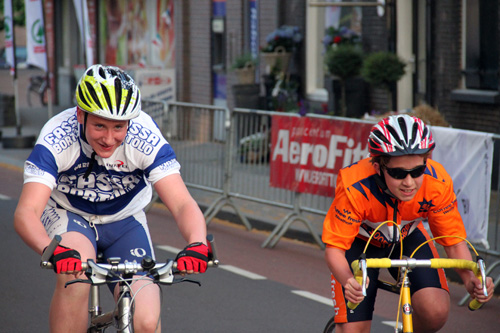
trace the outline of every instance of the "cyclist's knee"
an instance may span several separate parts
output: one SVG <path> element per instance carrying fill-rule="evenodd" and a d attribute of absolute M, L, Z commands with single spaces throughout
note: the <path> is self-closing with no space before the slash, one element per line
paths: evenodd
<path fill-rule="evenodd" d="M 415 317 L 413 323 L 414 332 L 438 332 L 446 323 L 447 318 L 448 320 L 448 315 L 444 316 L 438 316 L 434 315 L 428 316 L 417 316 L 415 312 Z"/>
<path fill-rule="evenodd" d="M 450 303 L 448 294 L 445 290 L 432 288 L 425 288 L 428 290 L 421 290 L 413 295 L 412 300 L 414 311 L 414 319 L 415 327 L 419 329 L 414 331 L 431 332 L 437 332 L 444 326 L 448 318 Z"/>
<path fill-rule="evenodd" d="M 155 315 L 144 315 L 139 318 L 135 318 L 138 316 L 134 316 L 134 331 L 137 332 L 161 332 L 161 328 L 160 321 L 159 317 Z"/>

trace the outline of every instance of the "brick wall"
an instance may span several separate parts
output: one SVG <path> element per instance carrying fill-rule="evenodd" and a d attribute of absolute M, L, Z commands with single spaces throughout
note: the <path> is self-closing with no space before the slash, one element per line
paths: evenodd
<path fill-rule="evenodd" d="M 461 71 L 463 67 L 461 62 L 462 42 L 461 38 L 462 28 L 462 10 L 461 6 L 457 6 L 456 2 L 452 0 L 442 0 L 435 3 L 434 19 L 435 33 L 435 43 L 433 47 L 435 54 L 433 61 L 434 93 L 434 97 L 435 105 L 453 127 L 485 132 L 500 133 L 500 106 L 487 104 L 458 102 L 450 99 L 452 90 L 460 88 L 461 78 L 462 80 Z M 493 28 L 500 29 L 500 24 Z"/>

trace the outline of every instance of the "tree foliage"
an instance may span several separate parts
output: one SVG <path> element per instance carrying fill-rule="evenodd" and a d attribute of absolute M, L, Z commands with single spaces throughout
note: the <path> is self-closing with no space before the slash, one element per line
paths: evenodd
<path fill-rule="evenodd" d="M 14 25 L 17 26 L 25 26 L 25 4 L 24 0 L 13 0 L 12 3 L 13 9 L 14 15 L 13 13 Z M 0 31 L 3 31 L 5 28 L 5 20 L 4 5 L 4 1 L 0 1 Z"/>

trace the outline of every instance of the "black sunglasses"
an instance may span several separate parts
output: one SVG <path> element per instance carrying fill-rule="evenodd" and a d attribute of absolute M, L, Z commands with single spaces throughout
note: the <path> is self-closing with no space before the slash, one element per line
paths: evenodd
<path fill-rule="evenodd" d="M 389 168 L 384 166 L 384 167 L 389 175 L 393 178 L 398 180 L 405 179 L 408 175 L 408 174 L 413 178 L 417 178 L 423 175 L 426 169 L 426 164 L 423 164 L 411 169 L 395 168 Z"/>

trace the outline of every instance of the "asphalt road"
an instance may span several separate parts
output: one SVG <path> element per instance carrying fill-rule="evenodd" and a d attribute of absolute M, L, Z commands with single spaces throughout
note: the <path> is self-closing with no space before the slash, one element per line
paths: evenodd
<path fill-rule="evenodd" d="M 330 300 L 329 273 L 324 263 L 323 252 L 316 246 L 283 238 L 274 249 L 264 249 L 260 246 L 269 233 L 257 231 L 247 231 L 242 227 L 228 222 L 215 219 L 207 228 L 215 237 L 221 266 L 195 278 L 202 283 L 201 288 L 194 284 L 185 283 L 163 288 L 162 322 L 166 332 L 320 332 L 332 313 Z M 2 213 L 0 227 L 0 250 L 5 260 L 3 272 L 0 276 L 1 287 L 0 298 L 0 332 L 48 332 L 47 316 L 54 280 L 54 272 L 39 269 L 39 257 L 26 247 L 12 229 L 12 217 L 22 184 L 22 175 L 19 169 L 0 164 L 0 208 Z M 456 305 L 463 295 L 463 287 L 452 284 L 452 309 L 449 320 L 442 332 L 470 332 L 479 331 L 496 332 L 500 326 L 500 300 L 496 298 L 481 310 L 474 313 Z M 157 256 L 159 260 L 174 256 L 176 251 L 185 245 L 169 213 L 161 205 L 155 205 L 148 214 L 152 237 L 157 249 Z M 397 296 L 384 292 L 379 292 L 372 332 L 394 332 L 391 327 L 384 325 L 381 321 L 394 321 L 396 314 Z M 109 294 L 104 290 L 103 302 L 106 309 L 110 309 L 112 302 Z"/>

